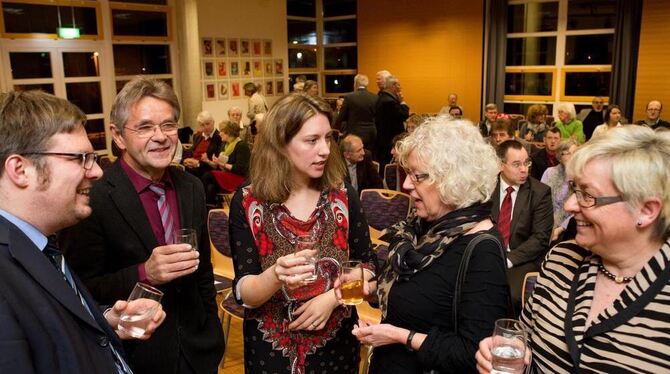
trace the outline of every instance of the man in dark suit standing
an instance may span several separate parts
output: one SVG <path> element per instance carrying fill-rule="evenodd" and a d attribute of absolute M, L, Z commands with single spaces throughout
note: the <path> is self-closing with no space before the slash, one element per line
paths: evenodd
<path fill-rule="evenodd" d="M 492 197 L 492 217 L 503 237 L 505 246 L 508 252 L 508 277 L 513 300 L 519 305 L 521 298 L 521 290 L 524 277 L 527 272 L 537 271 L 548 249 L 553 226 L 553 208 L 550 188 L 528 175 L 531 161 L 526 150 L 518 140 L 508 140 L 499 145 L 496 152 L 501 160 L 501 171 L 499 175 L 497 187 Z"/>
<path fill-rule="evenodd" d="M 146 282 L 164 291 L 162 303 L 168 315 L 165 322 L 148 342 L 125 345 L 134 373 L 216 373 L 224 348 L 222 332 L 217 312 L 206 220 L 204 188 L 197 178 L 176 168 L 168 168 L 177 144 L 176 124 L 180 114 L 179 102 L 171 87 L 161 81 L 140 77 L 129 82 L 116 97 L 111 114 L 111 130 L 116 144 L 122 151 L 122 155 L 90 192 L 92 215 L 73 228 L 66 239 L 66 254 L 96 299 L 103 303 L 128 295 L 136 281 Z M 198 238 L 198 248 L 173 243 L 173 229 L 194 228 Z"/>
<path fill-rule="evenodd" d="M 137 302 L 116 301 L 104 314 L 62 256 L 55 239 L 58 231 L 77 222 L 91 214 L 88 194 L 93 182 L 103 174 L 96 162 L 96 155 L 84 129 L 86 116 L 80 109 L 67 101 L 42 92 L 8 92 L 0 96 L 0 171 L 0 371 L 4 373 L 126 374 L 130 373 L 120 340 L 130 338 L 127 333 L 117 330 L 121 313 L 136 306 Z M 148 338 L 165 317 L 165 313 L 159 308 L 143 338 Z M 126 299 L 129 292 L 116 299 Z"/>
<path fill-rule="evenodd" d="M 377 129 L 377 138 L 375 150 L 376 161 L 380 162 L 380 170 L 384 170 L 384 166 L 391 161 L 391 157 L 392 139 L 397 135 L 405 131 L 404 122 L 409 116 L 409 108 L 404 99 L 399 81 L 395 76 L 388 76 L 385 81 L 384 90 L 380 92 L 375 111 L 375 125 Z"/>
<path fill-rule="evenodd" d="M 348 171 L 346 179 L 359 192 L 364 189 L 377 188 L 382 188 L 383 184 L 378 171 L 372 160 L 370 152 L 364 149 L 362 140 L 357 135 L 349 135 L 340 141 L 340 148 L 344 157 Z"/>
<path fill-rule="evenodd" d="M 334 125 L 335 128 L 341 129 L 343 133 L 356 135 L 361 138 L 366 149 L 372 149 L 376 141 L 377 131 L 375 125 L 375 109 L 378 96 L 368 91 L 367 87 L 369 83 L 368 77 L 359 73 L 354 79 L 354 84 L 356 91 L 345 96 L 343 105 Z"/>

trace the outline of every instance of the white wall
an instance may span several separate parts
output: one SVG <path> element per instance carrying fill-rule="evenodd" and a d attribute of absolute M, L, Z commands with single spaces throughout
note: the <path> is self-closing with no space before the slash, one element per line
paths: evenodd
<path fill-rule="evenodd" d="M 286 15 L 286 2 L 282 0 L 247 0 L 243 1 L 223 0 L 197 0 L 198 24 L 199 38 L 208 37 L 262 39 L 272 39 L 273 58 L 282 58 L 284 62 L 284 86 L 287 91 L 288 65 Z M 202 85 L 201 80 L 198 85 L 200 92 L 189 92 L 188 95 L 199 95 L 202 103 L 202 109 L 210 111 L 214 117 L 217 123 L 227 118 L 227 110 L 234 105 L 243 109 L 243 118 L 246 119 L 247 106 L 247 97 L 243 96 L 243 90 L 239 99 L 220 101 L 204 101 Z M 198 62 L 199 70 L 201 65 L 201 57 L 189 55 L 188 58 Z M 275 96 L 268 96 L 267 101 L 270 106 L 279 98 Z M 184 124 L 195 124 L 195 118 L 196 112 L 192 119 L 184 118 Z M 240 79 L 242 85 L 249 80 Z M 276 76 L 275 80 L 281 78 Z"/>

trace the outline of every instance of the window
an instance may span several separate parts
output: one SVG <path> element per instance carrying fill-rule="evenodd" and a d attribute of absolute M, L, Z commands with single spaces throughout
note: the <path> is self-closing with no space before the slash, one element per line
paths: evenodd
<path fill-rule="evenodd" d="M 504 112 L 525 114 L 527 107 L 535 103 L 541 103 L 551 107 L 562 101 L 573 102 L 576 106 L 589 105 L 593 96 L 602 96 L 606 98 L 609 92 L 616 16 L 616 0 L 508 0 L 508 23 L 505 77 Z"/>
<path fill-rule="evenodd" d="M 287 19 L 289 82 L 289 88 L 293 90 L 294 79 L 303 74 L 309 79 L 317 81 L 321 95 L 335 97 L 347 92 L 353 91 L 353 78 L 357 71 L 357 23 L 356 14 L 357 4 L 356 0 L 287 0 Z"/>
<path fill-rule="evenodd" d="M 98 19 L 99 7 L 97 3 L 92 1 L 90 5 L 84 5 L 72 6 L 70 1 L 60 0 L 54 0 L 52 5 L 41 4 L 2 2 L 3 21 L 4 25 L 3 37 L 32 37 L 28 34 L 40 34 L 50 38 L 57 38 L 57 28 L 61 27 L 78 28 L 82 39 L 97 39 L 102 38 L 102 25 L 98 26 Z"/>

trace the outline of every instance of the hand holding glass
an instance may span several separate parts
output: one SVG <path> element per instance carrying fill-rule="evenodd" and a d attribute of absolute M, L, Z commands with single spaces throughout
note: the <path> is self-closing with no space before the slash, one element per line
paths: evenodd
<path fill-rule="evenodd" d="M 133 337 L 138 338 L 143 336 L 154 315 L 159 308 L 163 292 L 149 285 L 138 282 L 128 298 L 128 305 L 121 315 L 118 327 L 118 329 L 127 333 Z"/>
<path fill-rule="evenodd" d="M 198 247 L 197 236 L 195 229 L 189 228 L 182 228 L 184 229 L 175 230 L 173 236 L 174 240 L 174 244 L 190 244 L 193 250 L 197 251 Z"/>
<path fill-rule="evenodd" d="M 296 237 L 296 241 L 294 250 L 294 254 L 304 250 L 314 250 L 316 245 L 316 240 L 310 235 L 301 235 Z M 317 278 L 316 268 L 317 264 L 317 257 L 312 256 L 305 257 L 308 265 L 313 265 L 314 269 L 312 275 L 304 279 L 305 282 L 314 282 Z"/>
<path fill-rule="evenodd" d="M 357 305 L 363 302 L 364 292 L 363 288 L 364 278 L 364 272 L 361 261 L 348 261 L 342 263 L 340 273 L 340 289 L 342 296 L 342 303 L 346 305 Z"/>
<path fill-rule="evenodd" d="M 519 374 L 524 372 L 524 359 L 526 351 L 526 333 L 522 325 L 518 320 L 510 319 L 500 319 L 495 322 L 494 333 L 492 339 L 492 365 L 493 369 L 490 374 Z"/>

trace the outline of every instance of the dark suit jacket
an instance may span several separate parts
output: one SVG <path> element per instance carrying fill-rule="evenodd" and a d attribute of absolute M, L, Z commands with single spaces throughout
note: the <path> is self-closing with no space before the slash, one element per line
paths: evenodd
<path fill-rule="evenodd" d="M 177 193 L 181 226 L 198 230 L 200 259 L 199 269 L 195 273 L 157 287 L 165 292 L 161 304 L 168 316 L 149 341 L 124 343 L 134 373 L 161 373 L 174 372 L 180 353 L 185 357 L 197 373 L 215 373 L 223 352 L 223 337 L 216 304 L 208 234 L 206 226 L 206 211 L 203 185 L 198 179 L 175 168 L 168 168 Z M 91 189 L 90 202 L 93 212 L 91 216 L 72 228 L 64 237 L 66 256 L 88 287 L 95 298 L 101 303 L 110 303 L 114 300 L 127 298 L 138 279 L 138 264 L 145 262 L 158 244 L 138 195 L 118 160 Z"/>
<path fill-rule="evenodd" d="M 553 207 L 550 187 L 529 176 L 527 181 L 520 186 L 514 205 L 510 230 L 510 241 L 509 245 L 511 250 L 508 254 L 508 258 L 514 266 L 532 262 L 539 266 L 543 259 L 549 245 L 553 226 Z M 500 175 L 497 185 L 492 197 L 492 219 L 497 224 L 500 211 Z"/>
<path fill-rule="evenodd" d="M 530 174 L 534 179 L 540 180 L 545 170 L 549 167 L 547 152 L 545 148 L 540 148 L 531 154 L 532 164 Z M 556 166 L 558 163 L 557 159 L 557 164 L 552 166 Z"/>
<path fill-rule="evenodd" d="M 376 107 L 375 118 L 375 125 L 377 129 L 376 156 L 382 167 L 391 160 L 390 152 L 392 145 L 392 139 L 397 135 L 405 131 L 404 122 L 409 116 L 409 108 L 406 104 L 401 104 L 397 97 L 386 91 L 382 91 L 379 95 Z"/>
<path fill-rule="evenodd" d="M 374 144 L 376 136 L 375 119 L 375 109 L 378 98 L 378 96 L 370 92 L 366 89 L 357 89 L 356 91 L 345 96 L 342 108 L 336 120 L 334 127 L 339 129 L 343 132 L 357 135 L 362 138 L 367 149 L 368 144 Z"/>
<path fill-rule="evenodd" d="M 95 302 L 79 279 L 73 275 L 74 281 L 93 314 L 93 319 L 61 274 L 23 232 L 4 218 L 0 216 L 0 373 L 47 373 L 80 374 L 97 373 L 118 374 L 109 345 L 113 344 L 118 351 L 123 354 L 121 343 L 102 315 Z"/>
<path fill-rule="evenodd" d="M 479 123 L 479 127 L 481 135 L 485 138 L 490 136 L 488 128 L 486 125 L 487 119 L 485 119 Z"/>
<path fill-rule="evenodd" d="M 666 128 L 670 128 L 670 122 L 664 121 L 666 120 L 659 119 L 659 120 L 654 126 L 650 127 L 655 130 L 662 127 Z M 637 125 L 648 126 L 644 120 L 640 120 L 636 122 Z"/>
<path fill-rule="evenodd" d="M 356 164 L 357 185 L 358 185 L 357 191 L 360 193 L 363 189 L 379 188 L 383 188 L 383 182 L 372 161 L 371 153 L 369 151 L 365 151 L 365 155 L 363 160 Z M 346 182 L 351 183 L 351 179 L 347 168 Z"/>

